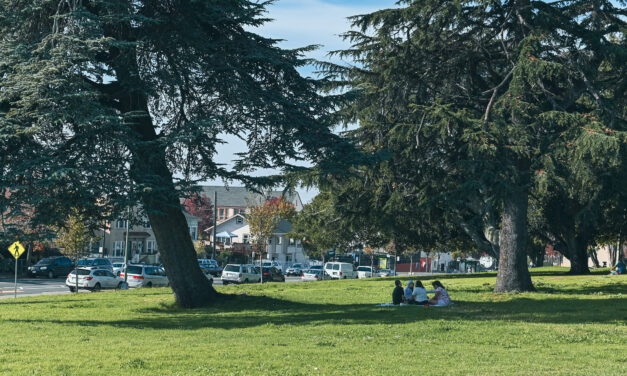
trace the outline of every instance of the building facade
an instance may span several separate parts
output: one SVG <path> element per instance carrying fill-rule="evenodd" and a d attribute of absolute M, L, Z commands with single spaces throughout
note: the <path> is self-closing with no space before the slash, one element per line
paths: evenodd
<path fill-rule="evenodd" d="M 285 266 L 288 266 L 294 263 L 303 263 L 308 261 L 304 248 L 299 240 L 292 239 L 287 236 L 292 231 L 292 226 L 290 222 L 286 220 L 281 220 L 273 236 L 269 238 L 266 247 L 266 251 L 262 257 L 266 259 L 276 261 Z M 237 214 L 232 217 L 219 222 L 216 228 L 218 251 L 230 251 L 250 255 L 252 252 L 250 228 L 244 215 Z M 213 244 L 213 226 L 207 229 L 209 239 Z"/>
<path fill-rule="evenodd" d="M 218 224 L 225 220 L 233 217 L 238 214 L 245 215 L 247 208 L 262 203 L 267 199 L 283 197 L 292 204 L 297 212 L 303 209 L 303 205 L 300 197 L 297 192 L 291 193 L 279 191 L 271 191 L 267 192 L 263 195 L 249 190 L 245 187 L 206 186 L 201 186 L 201 190 L 200 194 L 206 196 L 214 205 L 217 203 L 217 210 L 216 212 Z M 217 201 L 214 201 L 217 194 Z"/>
<path fill-rule="evenodd" d="M 145 220 L 130 227 L 128 232 L 129 258 L 134 263 L 142 262 L 150 264 L 159 264 L 159 247 L 149 221 Z M 92 254 L 96 253 L 101 256 L 113 258 L 123 259 L 126 248 L 126 220 L 122 219 L 118 219 L 108 224 L 107 229 L 95 235 L 101 237 L 99 246 L 96 250 L 92 245 Z M 187 222 L 191 238 L 194 241 L 198 240 L 198 223 L 201 219 L 194 216 L 183 210 L 183 213 Z"/>

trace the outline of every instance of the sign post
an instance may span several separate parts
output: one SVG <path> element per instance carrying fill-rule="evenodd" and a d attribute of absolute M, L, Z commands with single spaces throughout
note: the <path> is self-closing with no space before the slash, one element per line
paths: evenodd
<path fill-rule="evenodd" d="M 19 257 L 24 253 L 25 249 L 19 241 L 16 241 L 8 248 L 9 252 L 14 256 L 15 260 L 15 270 L 14 291 L 14 298 L 18 297 L 17 296 L 17 279 L 18 261 Z"/>

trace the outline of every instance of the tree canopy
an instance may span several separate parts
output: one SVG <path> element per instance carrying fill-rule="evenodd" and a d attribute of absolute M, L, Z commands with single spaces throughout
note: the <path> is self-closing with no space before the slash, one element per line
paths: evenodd
<path fill-rule="evenodd" d="M 179 201 L 196 182 L 215 178 L 238 179 L 248 184 L 271 184 L 277 181 L 274 177 L 252 178 L 250 173 L 258 168 L 294 169 L 293 163 L 308 159 L 323 170 L 331 169 L 343 160 L 338 156 L 351 147 L 331 132 L 331 115 L 341 96 L 321 95 L 322 81 L 302 77 L 296 69 L 310 62 L 302 54 L 312 47 L 290 50 L 277 47 L 277 40 L 260 36 L 252 30 L 268 20 L 263 14 L 268 3 L 243 0 L 190 1 L 122 0 L 21 1 L 1 0 L 0 5 L 0 149 L 3 156 L 3 186 L 17 192 L 12 198 L 33 204 L 36 222 L 55 222 L 77 206 L 89 217 L 108 217 L 140 202 L 149 218 L 178 304 L 190 308 L 214 301 L 217 295 L 200 272 Z M 214 161 L 217 146 L 229 134 L 244 140 L 249 148 L 239 156 L 232 171 Z"/>
<path fill-rule="evenodd" d="M 362 184 L 355 184 L 354 196 L 364 195 L 365 189 L 382 198 L 387 212 L 411 213 L 401 218 L 438 218 L 450 232 L 445 239 L 457 239 L 455 232 L 462 232 L 481 249 L 500 258 L 496 291 L 533 290 L 526 264 L 528 202 L 530 193 L 549 194 L 547 179 L 562 179 L 569 188 L 586 187 L 598 193 L 603 169 L 619 165 L 627 126 L 625 113 L 626 47 L 624 10 L 608 0 L 582 0 L 547 2 L 517 1 L 399 1 L 400 7 L 352 17 L 353 29 L 344 35 L 353 46 L 336 54 L 356 62 L 354 66 L 324 65 L 323 70 L 336 78 L 336 84 L 358 98 L 340 111 L 345 123 L 358 122 L 360 126 L 350 134 L 365 153 L 388 155 L 363 174 L 355 174 Z M 412 237 L 421 232 L 435 234 L 422 224 L 431 222 L 416 221 L 404 231 Z"/>

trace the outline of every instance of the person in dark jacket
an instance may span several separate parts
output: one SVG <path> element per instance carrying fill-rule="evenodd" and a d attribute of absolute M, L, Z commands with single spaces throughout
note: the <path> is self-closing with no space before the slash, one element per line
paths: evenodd
<path fill-rule="evenodd" d="M 404 291 L 400 280 L 396 280 L 395 283 L 395 287 L 393 291 L 393 303 L 394 305 L 398 305 L 405 301 Z"/>

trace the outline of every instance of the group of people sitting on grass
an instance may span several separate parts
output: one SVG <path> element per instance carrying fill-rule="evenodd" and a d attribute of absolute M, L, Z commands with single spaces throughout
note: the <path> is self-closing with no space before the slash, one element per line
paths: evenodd
<path fill-rule="evenodd" d="M 415 284 L 412 280 L 408 281 L 407 286 L 404 290 L 400 280 L 396 280 L 393 295 L 393 305 L 408 304 L 423 305 L 427 306 L 432 305 L 442 306 L 451 304 L 450 296 L 440 281 L 433 281 L 432 284 L 434 290 L 426 290 L 421 282 L 417 280 Z M 435 294 L 430 300 L 427 294 L 429 293 L 433 293 Z"/>

